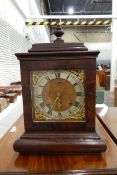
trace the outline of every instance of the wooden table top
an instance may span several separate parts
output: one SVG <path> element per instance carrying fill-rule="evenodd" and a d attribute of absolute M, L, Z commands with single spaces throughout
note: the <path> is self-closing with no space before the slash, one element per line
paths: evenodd
<path fill-rule="evenodd" d="M 55 156 L 31 155 L 20 155 L 13 150 L 13 144 L 16 139 L 20 137 L 20 136 L 24 131 L 23 121 L 23 117 L 20 117 L 14 126 L 17 128 L 16 132 L 9 132 L 1 139 L 0 144 L 0 172 L 7 172 L 36 171 L 44 171 L 65 170 L 73 170 L 94 169 L 102 169 L 113 168 L 117 168 L 117 146 L 113 141 L 104 128 L 103 128 L 101 123 L 97 120 L 96 123 L 99 132 L 106 143 L 107 144 L 107 148 L 106 152 L 100 154 L 90 155 L 63 155 Z"/>
<path fill-rule="evenodd" d="M 117 146 L 117 107 L 113 107 L 109 108 L 106 106 L 102 107 L 100 107 L 96 109 L 96 113 L 99 120 L 102 124 L 108 133 L 116 144 Z"/>

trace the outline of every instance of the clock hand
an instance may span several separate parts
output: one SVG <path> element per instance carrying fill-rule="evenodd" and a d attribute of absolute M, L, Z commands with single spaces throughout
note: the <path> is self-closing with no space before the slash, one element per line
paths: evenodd
<path fill-rule="evenodd" d="M 61 105 L 61 94 L 62 93 L 58 92 L 55 99 L 53 106 L 53 107 L 57 107 L 60 111 Z"/>

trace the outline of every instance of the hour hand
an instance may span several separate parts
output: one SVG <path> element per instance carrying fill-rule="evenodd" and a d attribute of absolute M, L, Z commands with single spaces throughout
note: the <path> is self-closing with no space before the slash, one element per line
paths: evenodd
<path fill-rule="evenodd" d="M 55 99 L 54 104 L 53 102 L 53 107 L 55 107 L 59 109 L 60 111 L 61 105 L 61 94 L 62 93 L 58 92 Z"/>

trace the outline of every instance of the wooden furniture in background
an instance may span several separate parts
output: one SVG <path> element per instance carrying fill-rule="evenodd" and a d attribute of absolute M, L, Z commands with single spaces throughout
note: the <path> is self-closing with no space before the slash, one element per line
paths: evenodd
<path fill-rule="evenodd" d="M 116 144 L 117 146 L 117 108 L 115 107 L 108 108 L 106 105 L 105 107 L 101 107 L 96 109 L 96 113 L 99 120 L 102 124 L 108 133 Z"/>
<path fill-rule="evenodd" d="M 21 81 L 18 81 L 14 82 L 9 83 L 12 85 L 21 85 Z"/>
<path fill-rule="evenodd" d="M 117 87 L 115 87 L 114 90 L 114 106 L 117 107 Z"/>
<path fill-rule="evenodd" d="M 110 75 L 107 74 L 105 78 L 105 90 L 110 90 Z"/>
<path fill-rule="evenodd" d="M 99 70 L 98 74 L 99 76 L 100 86 L 104 86 L 105 88 L 105 77 L 106 73 L 105 75 L 105 70 Z"/>
<path fill-rule="evenodd" d="M 0 97 L 0 112 L 1 112 L 6 108 L 8 107 L 9 103 L 8 99 L 1 96 Z"/>
<path fill-rule="evenodd" d="M 110 71 L 108 71 L 104 69 L 97 71 L 98 73 L 100 85 L 101 86 L 105 87 L 105 90 L 110 90 Z"/>
<path fill-rule="evenodd" d="M 17 95 L 21 95 L 22 91 L 22 89 L 21 85 L 11 85 L 9 86 L 0 86 L 0 92 L 5 94 L 10 93 L 16 93 Z"/>
<path fill-rule="evenodd" d="M 13 126 L 17 127 L 16 128 L 16 132 L 9 132 L 5 135 L 3 139 L 0 140 L 0 172 L 11 172 L 40 171 L 44 171 L 67 170 L 82 170 L 87 169 L 91 170 L 98 169 L 108 169 L 117 168 L 117 145 L 116 145 L 98 120 L 96 120 L 96 128 L 98 132 L 107 144 L 107 148 L 106 152 L 98 154 L 88 155 L 79 155 L 57 155 L 59 156 L 51 155 L 45 155 L 47 156 L 41 155 L 21 155 L 13 150 L 13 144 L 16 139 L 24 132 L 23 120 L 22 116 Z"/>
<path fill-rule="evenodd" d="M 96 90 L 99 90 L 100 88 L 100 82 L 99 75 L 99 71 L 96 71 Z"/>
<path fill-rule="evenodd" d="M 2 93 L 1 92 L 0 97 L 6 98 L 7 99 L 9 103 L 14 103 L 15 102 L 17 98 L 17 94 L 15 93 Z"/>

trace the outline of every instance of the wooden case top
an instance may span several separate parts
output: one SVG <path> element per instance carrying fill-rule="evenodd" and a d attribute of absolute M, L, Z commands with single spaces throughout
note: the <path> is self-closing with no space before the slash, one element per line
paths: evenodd
<path fill-rule="evenodd" d="M 85 58 L 96 58 L 100 52 L 98 51 L 88 51 L 87 47 L 82 43 L 63 43 L 59 44 L 55 43 L 43 43 L 39 44 L 33 44 L 31 49 L 28 50 L 28 53 L 18 53 L 14 54 L 18 57 L 19 60 L 46 60 L 49 56 L 49 59 L 54 59 L 58 57 L 59 57 L 59 59 L 73 59 L 75 58 L 72 58 L 77 56 L 77 60 L 78 59 L 82 57 L 82 59 Z"/>
<path fill-rule="evenodd" d="M 31 49 L 28 50 L 28 52 L 44 52 L 42 51 L 46 52 L 59 51 L 71 51 L 69 50 L 74 51 L 79 51 L 77 50 L 82 51 L 87 51 L 88 49 L 85 45 L 84 47 L 84 43 L 42 43 L 44 44 L 40 43 L 38 44 L 33 44 Z"/>

